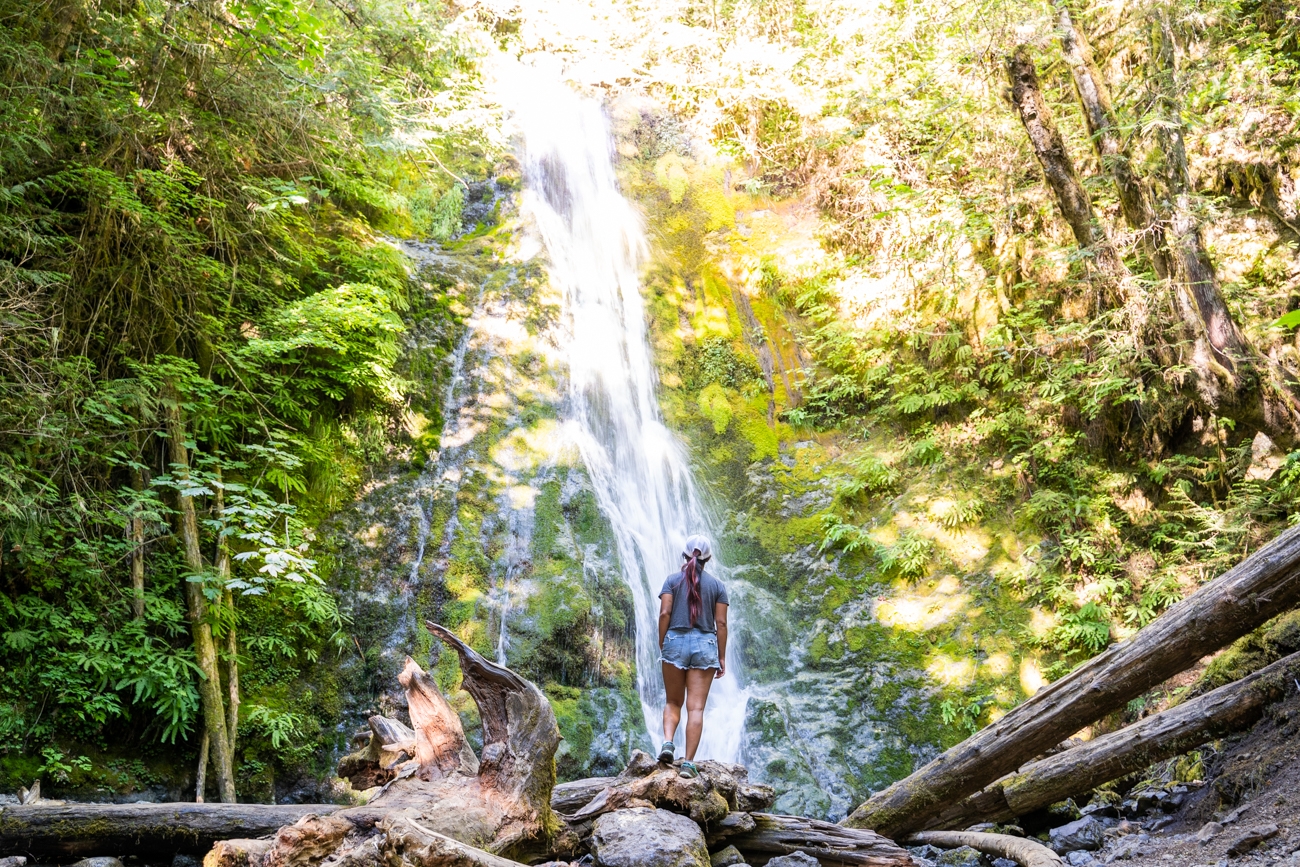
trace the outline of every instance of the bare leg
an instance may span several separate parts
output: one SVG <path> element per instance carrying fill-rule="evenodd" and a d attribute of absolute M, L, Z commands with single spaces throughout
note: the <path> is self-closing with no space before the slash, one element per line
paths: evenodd
<path fill-rule="evenodd" d="M 710 689 L 718 669 L 691 669 L 685 672 L 686 701 L 688 717 L 686 729 L 686 760 L 693 760 L 701 737 L 704 711 Z"/>
<path fill-rule="evenodd" d="M 663 678 L 666 690 L 666 701 L 663 718 L 664 741 L 672 741 L 681 718 L 681 713 L 686 693 L 688 672 L 668 663 L 661 663 Z"/>

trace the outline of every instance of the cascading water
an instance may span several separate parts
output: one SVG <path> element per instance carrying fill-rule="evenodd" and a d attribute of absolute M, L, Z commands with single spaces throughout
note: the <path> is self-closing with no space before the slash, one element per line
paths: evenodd
<path fill-rule="evenodd" d="M 563 292 L 569 376 L 569 427 L 584 460 L 601 507 L 614 530 L 623 576 L 635 599 L 638 686 L 649 735 L 657 744 L 662 724 L 663 692 L 657 643 L 659 590 L 665 577 L 681 565 L 680 545 L 689 533 L 710 530 L 680 444 L 661 421 L 638 276 L 647 247 L 639 216 L 618 189 L 612 161 L 612 142 L 607 119 L 598 103 L 531 69 L 517 69 L 505 75 L 507 102 L 522 137 L 525 181 L 524 207 L 533 216 L 550 261 L 549 278 Z M 732 651 L 727 675 L 712 686 L 698 758 L 736 761 L 740 750 L 747 700 Z M 709 569 L 727 580 L 715 557 Z"/>

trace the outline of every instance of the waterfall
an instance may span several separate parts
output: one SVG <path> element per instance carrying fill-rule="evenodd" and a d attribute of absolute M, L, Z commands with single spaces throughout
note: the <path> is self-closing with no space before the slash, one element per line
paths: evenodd
<path fill-rule="evenodd" d="M 717 539 L 698 496 L 682 446 L 662 422 L 638 276 L 648 249 L 639 215 L 618 189 L 612 159 L 613 146 L 608 121 L 600 105 L 534 69 L 517 68 L 503 76 L 507 103 L 521 136 L 525 183 L 524 208 L 535 222 L 549 260 L 549 279 L 563 293 L 569 380 L 568 427 L 580 450 L 600 505 L 615 534 L 623 576 L 635 599 L 638 688 L 651 741 L 659 744 L 664 701 L 658 646 L 658 593 L 666 576 L 680 568 L 682 542 L 696 530 Z M 737 761 L 747 705 L 733 643 L 726 676 L 714 683 L 707 706 L 703 737 L 697 758 Z M 716 555 L 708 568 L 725 582 L 728 578 Z M 738 611 L 731 611 L 734 636 Z M 685 744 L 681 728 L 675 742 Z"/>

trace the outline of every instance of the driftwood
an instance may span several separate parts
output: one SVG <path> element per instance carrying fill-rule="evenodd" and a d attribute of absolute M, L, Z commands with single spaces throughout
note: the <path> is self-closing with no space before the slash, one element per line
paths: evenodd
<path fill-rule="evenodd" d="M 365 819 L 401 834 L 423 834 L 477 845 L 491 855 L 527 858 L 544 854 L 562 825 L 548 803 L 555 782 L 554 757 L 560 738 L 552 708 L 537 687 L 517 674 L 482 657 L 444 627 L 426 622 L 428 630 L 458 653 L 463 686 L 479 707 L 484 743 L 481 757 L 475 755 L 466 738 L 460 720 L 431 677 L 409 658 L 399 680 L 406 691 L 412 728 L 379 717 L 371 720 L 373 735 L 367 749 L 345 761 L 353 777 L 371 773 L 365 758 L 373 755 L 376 768 L 393 776 L 365 807 L 342 810 L 325 817 L 307 819 L 278 833 L 275 843 L 262 859 L 266 867 L 318 861 L 328 854 L 340 864 L 363 860 L 393 844 L 387 833 L 366 837 L 351 832 Z M 443 843 L 424 842 L 421 852 L 450 851 Z M 404 855 L 409 863 L 447 864 L 429 853 L 423 862 Z M 480 859 L 453 863 L 490 863 Z"/>
<path fill-rule="evenodd" d="M 0 855 L 21 854 L 44 856 L 94 855 L 112 851 L 144 855 L 171 854 L 180 851 L 203 854 L 218 840 L 233 837 L 255 837 L 273 834 L 282 825 L 292 824 L 307 814 L 342 810 L 335 805 L 200 804 L 180 803 L 154 804 L 138 803 L 134 804 L 40 804 L 0 807 Z"/>
<path fill-rule="evenodd" d="M 998 720 L 913 773 L 871 797 L 844 821 L 847 826 L 874 829 L 895 839 L 923 828 L 947 807 L 964 799 L 1137 696 L 1300 602 L 1300 527 L 1289 530 L 1232 569 L 1175 606 L 1125 642 L 1117 644 L 1062 679 L 1046 687 Z"/>
<path fill-rule="evenodd" d="M 748 858 L 759 860 L 800 851 L 817 858 L 824 867 L 849 867 L 853 865 L 870 865 L 874 867 L 909 867 L 913 863 L 908 852 L 893 842 L 871 831 L 846 828 L 832 823 L 799 817 L 758 813 L 750 814 L 754 825 L 752 829 L 713 838 L 724 839 Z"/>
<path fill-rule="evenodd" d="M 966 846 L 994 857 L 1007 858 L 1015 861 L 1023 867 L 1061 867 L 1062 859 L 1052 850 L 1035 840 L 1007 835 L 964 831 L 930 831 L 913 835 L 907 842 L 917 845 L 931 845 L 941 848 L 957 848 Z"/>
<path fill-rule="evenodd" d="M 1026 766 L 940 814 L 932 823 L 937 828 L 962 828 L 981 821 L 1003 822 L 1087 791 L 1156 762 L 1186 752 L 1226 732 L 1241 730 L 1258 720 L 1267 704 L 1283 694 L 1291 676 L 1300 668 L 1300 653 L 1293 654 L 1244 678 L 1152 716 L 1119 731 L 1111 733 Z"/>

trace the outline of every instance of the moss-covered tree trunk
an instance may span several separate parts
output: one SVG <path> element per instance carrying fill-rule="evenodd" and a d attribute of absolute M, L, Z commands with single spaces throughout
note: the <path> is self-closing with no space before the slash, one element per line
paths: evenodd
<path fill-rule="evenodd" d="M 186 426 L 178 392 L 172 387 L 166 387 L 163 399 L 168 434 L 170 463 L 181 484 L 177 486 L 177 532 L 181 539 L 185 561 L 190 574 L 184 585 L 188 618 L 198 667 L 202 673 L 199 688 L 205 729 L 209 738 L 212 759 L 222 802 L 236 802 L 232 755 L 229 748 L 226 718 L 216 650 L 202 578 L 205 568 L 201 550 L 197 515 L 192 496 L 186 493 L 184 484 L 189 478 L 189 463 L 186 445 Z"/>

